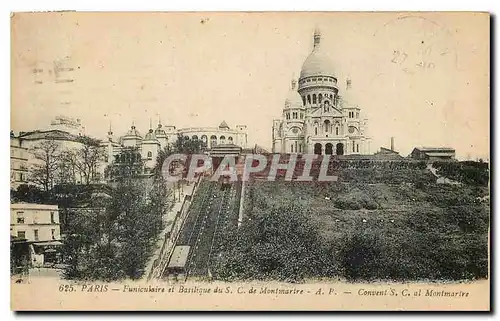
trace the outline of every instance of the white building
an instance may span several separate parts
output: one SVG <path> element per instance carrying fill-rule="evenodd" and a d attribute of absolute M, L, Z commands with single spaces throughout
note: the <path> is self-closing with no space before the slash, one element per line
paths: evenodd
<path fill-rule="evenodd" d="M 20 239 L 24 239 L 29 243 L 31 261 L 32 265 L 41 266 L 45 263 L 53 263 L 57 262 L 61 244 L 59 210 L 57 205 L 32 204 L 28 203 L 16 203 L 11 205 L 10 230 L 10 234 Z"/>
<path fill-rule="evenodd" d="M 35 149 L 40 146 L 43 142 L 50 141 L 55 142 L 58 147 L 52 156 L 58 156 L 65 151 L 80 149 L 84 145 L 81 139 L 84 135 L 84 130 L 79 119 L 74 119 L 62 116 L 56 116 L 47 129 L 25 132 L 21 132 L 16 136 L 12 131 L 10 135 L 11 156 L 10 154 L 11 166 L 11 188 L 15 189 L 20 185 L 29 183 L 30 168 L 34 165 L 41 162 L 35 158 Z M 103 172 L 101 168 L 101 172 L 97 173 L 96 181 L 101 181 Z M 81 183 L 81 176 L 75 175 L 74 179 L 75 183 Z M 58 183 L 58 178 L 54 172 L 54 183 Z"/>
<path fill-rule="evenodd" d="M 368 139 L 365 135 L 366 121 L 362 119 L 360 107 L 353 102 L 351 91 L 351 80 L 347 79 L 345 90 L 341 90 L 337 75 L 336 68 L 321 46 L 321 34 L 317 29 L 314 34 L 314 47 L 302 66 L 298 83 L 294 80 L 285 102 L 281 119 L 273 120 L 272 143 L 273 153 L 303 153 L 347 155 L 352 154 L 368 154 Z"/>
<path fill-rule="evenodd" d="M 115 137 L 110 129 L 108 133 L 107 141 L 103 141 L 101 145 L 105 148 L 106 160 L 106 164 L 111 164 L 116 156 L 125 148 L 136 148 L 140 154 L 145 166 L 145 173 L 149 172 L 155 165 L 158 153 L 168 145 L 176 142 L 178 134 L 193 140 L 199 140 L 206 151 L 208 151 L 214 147 L 220 145 L 235 145 L 245 149 L 248 143 L 247 138 L 247 125 L 238 125 L 233 129 L 229 127 L 224 120 L 218 127 L 193 127 L 176 129 L 176 126 L 162 126 L 161 121 L 155 129 L 150 128 L 143 137 L 135 125 L 132 125 L 129 131 L 124 135 L 120 137 Z"/>

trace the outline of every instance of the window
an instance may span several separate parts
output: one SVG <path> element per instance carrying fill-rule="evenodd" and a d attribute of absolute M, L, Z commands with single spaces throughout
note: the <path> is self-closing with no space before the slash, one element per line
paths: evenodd
<path fill-rule="evenodd" d="M 217 145 L 217 137 L 214 135 L 212 135 L 210 139 L 211 148 L 213 146 L 215 146 Z"/>
<path fill-rule="evenodd" d="M 323 98 L 323 96 L 320 92 L 319 97 L 319 102 L 321 105 Z"/>
<path fill-rule="evenodd" d="M 51 223 L 56 223 L 55 220 L 55 216 L 54 212 L 50 212 L 50 215 Z"/>
<path fill-rule="evenodd" d="M 298 116 L 297 112 L 293 112 L 293 119 L 297 119 L 298 117 L 296 116 Z"/>
<path fill-rule="evenodd" d="M 307 97 L 308 104 L 311 104 L 311 97 L 309 94 Z"/>
<path fill-rule="evenodd" d="M 317 103 L 317 99 L 316 94 L 313 94 L 313 104 L 316 104 Z"/>
<path fill-rule="evenodd" d="M 340 128 L 336 127 L 336 135 L 339 135 L 339 129 Z"/>
<path fill-rule="evenodd" d="M 51 234 L 52 240 L 55 240 L 55 235 L 56 237 L 55 233 L 56 235 L 56 230 L 55 229 L 51 229 Z"/>
<path fill-rule="evenodd" d="M 34 231 L 34 237 L 35 241 L 38 241 L 39 239 L 39 231 L 40 230 L 36 229 Z"/>
<path fill-rule="evenodd" d="M 324 123 L 324 132 L 327 133 L 331 132 L 330 126 L 330 122 L 329 120 L 325 120 Z"/>
<path fill-rule="evenodd" d="M 300 119 L 303 119 L 304 115 L 303 113 L 300 113 Z"/>
<path fill-rule="evenodd" d="M 359 144 L 356 145 L 357 152 L 359 152 Z"/>
<path fill-rule="evenodd" d="M 150 151 L 148 151 L 147 156 L 148 159 L 152 159 L 152 152 Z"/>
<path fill-rule="evenodd" d="M 18 237 L 21 238 L 25 238 L 26 234 L 26 232 L 24 231 L 18 231 L 17 234 Z"/>
<path fill-rule="evenodd" d="M 25 223 L 24 212 L 17 212 L 17 224 L 23 224 Z"/>
<path fill-rule="evenodd" d="M 291 145 L 291 151 L 293 154 L 293 147 L 294 147 L 292 143 Z"/>
<path fill-rule="evenodd" d="M 302 96 L 303 102 L 304 107 L 306 104 L 306 97 L 304 96 Z"/>
<path fill-rule="evenodd" d="M 315 135 L 318 135 L 318 130 L 316 126 L 315 129 Z"/>
<path fill-rule="evenodd" d="M 353 148 L 353 152 L 355 152 L 355 146 L 354 142 L 352 146 Z"/>

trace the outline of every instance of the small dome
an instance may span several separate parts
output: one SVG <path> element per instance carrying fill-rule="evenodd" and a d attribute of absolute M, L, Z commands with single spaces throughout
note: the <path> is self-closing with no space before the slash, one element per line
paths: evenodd
<path fill-rule="evenodd" d="M 346 89 L 341 92 L 343 93 L 339 95 L 341 100 L 341 103 L 343 108 L 356 107 L 358 106 L 358 102 L 356 96 L 356 92 L 352 87 L 352 83 L 351 79 L 348 78 L 346 81 Z"/>
<path fill-rule="evenodd" d="M 305 61 L 301 69 L 300 78 L 304 78 L 314 76 L 325 76 L 336 77 L 336 70 L 333 63 L 331 59 L 322 49 L 320 45 L 320 35 L 319 30 L 316 30 L 314 36 L 314 48 Z"/>
<path fill-rule="evenodd" d="M 153 129 L 149 129 L 148 133 L 145 136 L 145 140 L 155 140 L 156 138 L 155 133 L 154 135 Z"/>
<path fill-rule="evenodd" d="M 130 130 L 127 132 L 126 137 L 137 137 L 142 138 L 142 137 L 139 132 L 134 125 L 132 125 Z"/>
<path fill-rule="evenodd" d="M 162 125 L 160 124 L 158 124 L 158 126 L 154 133 L 157 138 L 162 137 L 166 137 L 166 133 L 165 130 L 162 129 Z"/>
<path fill-rule="evenodd" d="M 285 108 L 302 108 L 303 106 L 303 102 L 302 98 L 298 92 L 297 93 L 296 85 L 296 81 L 292 79 L 292 86 L 288 93 L 287 92 L 287 96 L 285 100 Z"/>

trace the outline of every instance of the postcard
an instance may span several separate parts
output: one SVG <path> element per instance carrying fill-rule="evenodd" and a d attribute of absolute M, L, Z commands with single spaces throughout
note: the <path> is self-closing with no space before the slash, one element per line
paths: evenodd
<path fill-rule="evenodd" d="M 174 12 L 17 12 L 11 14 L 10 248 L 11 310 L 160 311 L 490 311 L 490 14 L 478 12 Z"/>

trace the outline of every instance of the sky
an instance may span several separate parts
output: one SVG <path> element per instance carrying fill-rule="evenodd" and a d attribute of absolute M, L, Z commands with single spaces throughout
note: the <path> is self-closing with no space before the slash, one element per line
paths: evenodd
<path fill-rule="evenodd" d="M 367 135 L 371 137 L 371 152 L 390 145 L 390 137 L 394 137 L 396 150 L 406 157 L 415 146 L 448 146 L 456 148 L 458 158 L 489 158 L 489 17 L 483 14 L 461 13 L 126 13 L 67 13 L 16 14 L 11 18 L 12 32 L 11 72 L 12 76 L 11 127 L 15 132 L 47 128 L 54 116 L 63 115 L 81 119 L 87 134 L 104 139 L 111 123 L 114 134 L 123 135 L 133 124 L 145 135 L 151 121 L 155 127 L 160 116 L 163 124 L 177 127 L 216 126 L 225 120 L 231 128 L 241 123 L 248 126 L 249 142 L 271 149 L 272 119 L 280 118 L 291 80 L 299 77 L 302 64 L 312 49 L 314 28 L 320 28 L 322 36 L 321 44 L 336 66 L 341 95 L 347 76 L 352 80 L 352 98 L 359 106 L 368 123 Z M 54 62 L 63 68 L 75 68 L 54 74 Z M 60 82 L 71 78 L 73 82 Z"/>

